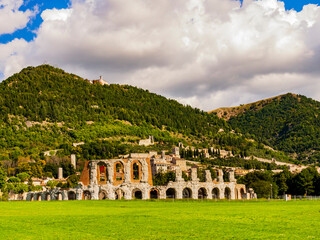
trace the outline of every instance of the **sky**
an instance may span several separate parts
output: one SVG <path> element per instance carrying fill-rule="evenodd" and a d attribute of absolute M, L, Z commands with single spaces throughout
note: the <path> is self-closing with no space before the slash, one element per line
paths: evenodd
<path fill-rule="evenodd" d="M 156 0 L 41 0 L 0 0 L 0 82 L 25 67 L 49 64 L 88 79 L 98 79 L 100 75 L 110 83 L 133 85 L 207 111 L 222 107 L 235 106 L 290 92 L 305 95 L 320 101 L 320 5 L 320 0 L 297 0 L 293 1 L 261 0 Z"/>

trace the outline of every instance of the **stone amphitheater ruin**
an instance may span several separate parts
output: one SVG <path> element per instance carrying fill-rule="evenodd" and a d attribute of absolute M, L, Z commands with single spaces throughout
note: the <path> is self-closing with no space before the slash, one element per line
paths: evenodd
<path fill-rule="evenodd" d="M 175 156 L 171 157 L 164 154 L 158 156 L 154 153 L 152 154 L 132 154 L 123 158 L 103 160 L 93 160 L 87 162 L 81 175 L 79 185 L 75 188 L 65 190 L 58 188 L 37 192 L 28 192 L 24 200 L 33 201 L 64 200 L 81 200 L 124 199 L 128 200 L 133 199 L 227 199 L 246 199 L 257 198 L 252 189 L 247 190 L 245 185 L 241 184 L 237 184 L 233 170 L 229 170 L 229 182 L 224 182 L 222 169 L 217 169 L 218 175 L 217 179 L 212 179 L 210 170 L 205 170 L 205 181 L 201 182 L 197 175 L 197 168 L 188 167 L 191 177 L 191 181 L 185 181 L 182 175 L 182 171 L 185 167 L 185 160 Z M 156 173 L 168 169 L 168 167 L 176 173 L 175 181 L 170 181 L 166 186 L 154 186 L 152 177 Z"/>

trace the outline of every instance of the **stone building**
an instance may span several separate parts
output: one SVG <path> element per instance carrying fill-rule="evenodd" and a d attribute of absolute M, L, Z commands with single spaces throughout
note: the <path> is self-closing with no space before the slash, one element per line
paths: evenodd
<path fill-rule="evenodd" d="M 248 199 L 257 197 L 251 189 L 248 193 L 244 184 L 237 184 L 233 169 L 229 173 L 229 178 L 230 182 L 223 182 L 223 171 L 218 169 L 218 176 L 215 180 L 211 178 L 211 174 L 209 170 L 205 170 L 206 182 L 200 182 L 197 173 L 197 168 L 191 168 L 191 181 L 185 181 L 182 177 L 182 171 L 180 167 L 176 167 L 176 178 L 174 182 L 170 181 L 166 186 L 153 186 L 152 175 L 154 164 L 150 164 L 158 158 L 158 156 L 145 156 L 131 154 L 133 157 L 117 159 L 99 160 L 93 160 L 87 162 L 81 176 L 79 186 L 75 188 L 64 190 L 57 188 L 39 192 L 30 192 L 26 194 L 26 200 L 32 201 L 37 200 L 87 200 L 92 199 L 96 200 L 101 199 L 169 199 L 231 199 Z M 166 158 L 162 153 L 162 158 Z"/>
<path fill-rule="evenodd" d="M 143 139 L 139 141 L 139 145 L 142 146 L 147 146 L 154 145 L 154 138 L 153 136 L 149 136 L 149 138 L 147 139 Z"/>

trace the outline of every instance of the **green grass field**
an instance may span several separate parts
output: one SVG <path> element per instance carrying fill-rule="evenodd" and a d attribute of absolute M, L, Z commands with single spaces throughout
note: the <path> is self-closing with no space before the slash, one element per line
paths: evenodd
<path fill-rule="evenodd" d="M 320 201 L 293 201 L 289 202 L 275 201 L 189 201 L 57 201 L 49 202 L 0 202 L 0 239 L 118 239 L 258 239 L 320 239 Z"/>

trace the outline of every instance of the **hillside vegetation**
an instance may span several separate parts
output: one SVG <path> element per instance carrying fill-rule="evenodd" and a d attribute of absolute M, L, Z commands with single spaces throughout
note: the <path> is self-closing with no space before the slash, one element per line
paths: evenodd
<path fill-rule="evenodd" d="M 227 114 L 220 114 L 220 117 L 226 116 L 230 116 L 228 122 L 235 130 L 244 134 L 277 150 L 280 150 L 290 154 L 293 157 L 304 163 L 312 163 L 320 161 L 320 120 L 319 116 L 320 112 L 320 103 L 304 96 L 289 93 L 285 95 L 262 101 L 233 108 L 229 108 Z"/>
<path fill-rule="evenodd" d="M 217 134 L 220 128 L 227 132 L 231 129 L 229 124 L 215 116 L 191 107 L 135 87 L 124 85 L 106 85 L 92 84 L 87 80 L 73 74 L 67 73 L 60 69 L 47 65 L 36 67 L 29 67 L 0 83 L 0 160 L 5 161 L 6 168 L 11 168 L 11 172 L 16 172 L 18 166 L 23 163 L 44 158 L 43 152 L 58 149 L 58 157 L 67 156 L 71 153 L 76 153 L 80 158 L 91 159 L 97 157 L 113 157 L 134 151 L 145 151 L 149 149 L 137 146 L 138 140 L 153 135 L 157 143 L 153 148 L 160 150 L 164 148 L 169 149 L 181 141 L 186 144 L 197 145 L 219 143 L 225 134 Z M 85 145 L 73 148 L 72 144 L 84 141 Z"/>
<path fill-rule="evenodd" d="M 0 83 L 0 160 L 10 176 L 25 171 L 31 176 L 41 177 L 50 173 L 56 177 L 58 165 L 67 168 L 68 157 L 72 153 L 77 154 L 78 164 L 77 170 L 81 171 L 85 160 L 92 159 L 111 158 L 132 152 L 145 152 L 151 150 L 167 150 L 181 142 L 186 146 L 192 146 L 201 148 L 214 147 L 232 152 L 235 158 L 226 165 L 243 165 L 242 157 L 253 156 L 289 162 L 293 160 L 281 152 L 277 152 L 266 148 L 258 141 L 252 141 L 246 134 L 234 133 L 231 126 L 239 127 L 230 119 L 229 123 L 215 115 L 187 106 L 148 91 L 131 86 L 114 84 L 106 85 L 92 84 L 87 80 L 48 65 L 43 65 L 36 67 L 29 67 Z M 139 140 L 147 137 L 152 134 L 156 141 L 154 146 L 146 147 L 138 145 Z M 73 143 L 84 143 L 75 147 Z M 66 176 L 73 173 L 65 171 Z M 45 150 L 50 156 L 44 156 Z"/>

